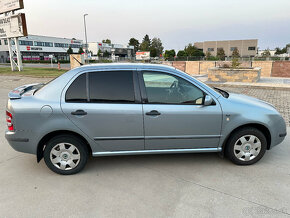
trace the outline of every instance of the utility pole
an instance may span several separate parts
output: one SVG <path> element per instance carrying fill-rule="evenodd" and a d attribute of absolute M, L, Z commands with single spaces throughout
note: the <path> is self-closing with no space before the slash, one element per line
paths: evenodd
<path fill-rule="evenodd" d="M 88 56 L 88 49 L 87 34 L 86 20 L 86 16 L 88 16 L 88 14 L 84 14 L 84 26 L 85 34 L 86 46 L 85 51 L 87 58 Z"/>

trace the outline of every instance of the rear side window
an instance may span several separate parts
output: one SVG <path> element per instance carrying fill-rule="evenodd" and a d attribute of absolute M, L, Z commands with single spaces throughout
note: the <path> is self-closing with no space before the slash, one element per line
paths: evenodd
<path fill-rule="evenodd" d="M 71 84 L 66 93 L 66 102 L 87 102 L 86 85 L 86 74 L 83 74 L 81 75 L 75 79 L 73 83 Z"/>
<path fill-rule="evenodd" d="M 135 102 L 135 96 L 133 78 L 133 71 L 108 71 L 106 72 L 95 72 L 89 73 L 89 93 L 90 101 L 93 102 L 106 103 L 110 102 L 115 103 L 131 103 Z"/>

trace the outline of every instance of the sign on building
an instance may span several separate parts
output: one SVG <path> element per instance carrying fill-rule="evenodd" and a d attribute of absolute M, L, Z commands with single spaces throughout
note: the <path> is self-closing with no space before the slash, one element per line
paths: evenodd
<path fill-rule="evenodd" d="M 0 39 L 3 38 L 24 37 L 23 36 L 28 36 L 27 30 L 25 14 L 21 13 L 20 14 L 14 15 L 7 17 L 1 17 L 0 20 Z"/>
<path fill-rule="evenodd" d="M 24 7 L 23 0 L 0 0 L 0 14 L 3 13 L 16 10 L 21 9 L 25 8 Z"/>
<path fill-rule="evenodd" d="M 136 60 L 150 60 L 150 52 L 136 52 Z"/>

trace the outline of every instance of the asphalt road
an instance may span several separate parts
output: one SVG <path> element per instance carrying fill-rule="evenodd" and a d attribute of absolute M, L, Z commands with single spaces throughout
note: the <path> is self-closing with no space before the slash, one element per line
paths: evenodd
<path fill-rule="evenodd" d="M 188 154 L 137 156 L 107 157 L 91 158 L 86 167 L 80 174 L 69 176 L 62 176 L 52 173 L 42 161 L 37 165 L 35 156 L 16 152 L 9 146 L 4 137 L 4 133 L 6 129 L 5 116 L 5 109 L 8 91 L 14 86 L 25 83 L 28 78 L 23 78 L 7 81 L 7 77 L 0 77 L 0 137 L 0 217 L 139 217 L 262 217 L 290 217 L 290 163 L 289 159 L 290 151 L 290 139 L 289 134 L 282 144 L 267 152 L 262 160 L 253 166 L 237 166 L 225 159 L 221 159 L 217 154 Z M 38 79 L 31 79 L 35 83 Z"/>

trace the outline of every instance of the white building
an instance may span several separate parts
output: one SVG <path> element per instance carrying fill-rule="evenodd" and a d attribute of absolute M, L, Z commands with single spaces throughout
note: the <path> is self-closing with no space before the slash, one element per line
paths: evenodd
<path fill-rule="evenodd" d="M 92 51 L 92 56 L 97 56 L 100 49 L 101 55 L 105 56 L 103 55 L 106 53 L 110 56 L 122 57 L 126 58 L 130 58 L 134 56 L 134 46 L 130 46 L 121 44 L 112 44 L 97 42 L 90 42 L 92 43 L 88 43 L 88 49 L 91 53 Z"/>
<path fill-rule="evenodd" d="M 30 35 L 28 36 L 19 38 L 20 50 L 23 61 L 35 60 L 33 61 L 50 60 L 48 55 L 52 55 L 58 60 L 69 60 L 69 57 L 66 51 L 71 47 L 74 53 L 78 53 L 80 47 L 83 47 L 83 41 L 81 40 L 65 38 L 54 37 L 34 35 Z M 0 39 L 0 62 L 7 62 L 9 59 L 8 44 L 6 39 Z"/>

